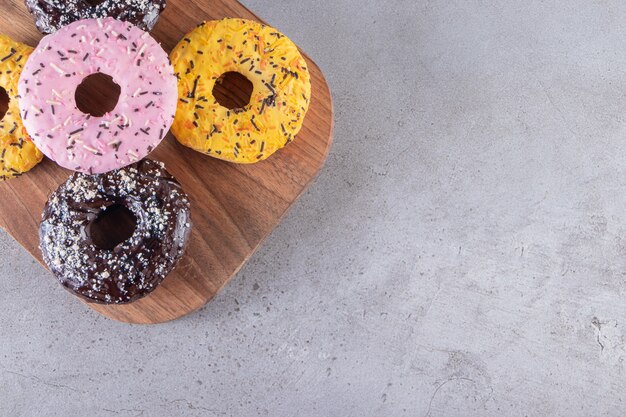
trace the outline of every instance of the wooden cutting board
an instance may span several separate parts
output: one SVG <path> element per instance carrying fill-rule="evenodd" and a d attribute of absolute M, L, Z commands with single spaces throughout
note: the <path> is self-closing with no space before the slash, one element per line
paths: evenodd
<path fill-rule="evenodd" d="M 332 141 L 333 110 L 330 92 L 323 75 L 315 63 L 306 56 L 312 79 L 312 100 L 302 129 L 295 141 L 265 161 L 252 165 L 237 165 L 211 158 L 181 146 L 170 134 L 149 157 L 165 162 L 168 171 L 175 175 L 191 198 L 194 227 L 189 248 L 179 265 L 152 294 L 130 305 L 108 306 L 87 303 L 91 308 L 108 317 L 122 322 L 147 324 L 164 322 L 181 317 L 202 307 L 230 280 L 279 222 L 287 210 L 306 189 L 323 166 Z M 38 235 L 38 227 L 44 205 L 50 193 L 69 177 L 70 172 L 45 159 L 39 166 L 19 178 L 0 182 L 0 225 L 41 262 Z M 232 17 L 260 20 L 236 0 L 168 0 L 168 4 L 152 34 L 168 53 L 183 36 L 202 21 Z M 24 5 L 23 0 L 1 0 L 0 5 L 0 32 L 24 43 L 36 45 L 41 37 Z M 232 94 L 240 96 L 240 88 L 234 84 Z M 74 298 L 67 292 L 67 303 Z M 40 277 L 26 277 L 34 281 Z"/>

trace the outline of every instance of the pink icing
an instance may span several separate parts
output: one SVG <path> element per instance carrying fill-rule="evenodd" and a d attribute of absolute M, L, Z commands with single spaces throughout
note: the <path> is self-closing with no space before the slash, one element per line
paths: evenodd
<path fill-rule="evenodd" d="M 177 80 L 167 55 L 160 45 L 147 33 L 130 24 L 110 18 L 77 21 L 44 38 L 27 61 L 19 82 L 20 110 L 25 127 L 36 145 L 44 154 L 66 168 L 86 173 L 102 173 L 128 165 L 145 157 L 157 146 L 167 133 L 173 120 L 177 103 Z M 75 99 L 75 90 L 85 77 L 98 72 L 110 75 L 122 90 L 116 108 L 102 117 L 94 117 L 79 111 Z"/>

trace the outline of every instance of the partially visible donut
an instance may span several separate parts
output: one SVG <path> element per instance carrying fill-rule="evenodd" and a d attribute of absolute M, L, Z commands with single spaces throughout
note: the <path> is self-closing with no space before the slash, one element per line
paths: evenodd
<path fill-rule="evenodd" d="M 167 134 L 175 114 L 177 97 L 177 81 L 167 55 L 160 45 L 147 33 L 128 23 L 110 18 L 77 21 L 42 39 L 24 67 L 19 84 L 21 115 L 25 126 L 38 148 L 47 156 L 65 168 L 86 173 L 102 173 L 128 165 L 147 156 Z M 110 76 L 120 87 L 121 92 L 115 109 L 101 117 L 94 117 L 79 110 L 76 103 L 76 89 L 85 78 L 96 73 L 102 73 Z"/>
<path fill-rule="evenodd" d="M 166 0 L 104 0 L 94 5 L 94 1 L 80 0 L 25 0 L 25 4 L 32 15 L 39 30 L 45 34 L 53 33 L 62 27 L 75 21 L 90 18 L 100 18 L 111 17 L 131 23 L 143 30 L 150 31 L 156 24 L 160 15 L 166 6 Z"/>
<path fill-rule="evenodd" d="M 5 90 L 9 99 L 8 108 L 4 116 L 0 120 L 0 180 L 8 179 L 19 175 L 31 169 L 42 160 L 43 155 L 33 144 L 24 127 L 19 111 L 18 82 L 24 65 L 32 51 L 31 47 L 15 41 L 4 35 L 0 35 L 0 87 Z"/>
<path fill-rule="evenodd" d="M 293 140 L 300 130 L 309 105 L 311 94 L 310 77 L 305 60 L 294 43 L 274 28 L 252 21 L 240 19 L 223 19 L 202 24 L 184 37 L 170 54 L 175 72 L 179 79 L 178 87 L 179 101 L 172 131 L 176 138 L 184 145 L 217 158 L 240 163 L 252 163 L 265 159 Z M 213 88 L 223 74 L 237 71 L 253 83 L 253 90 L 250 103 L 241 109 L 229 109 L 220 105 L 213 94 Z"/>
<path fill-rule="evenodd" d="M 45 207 L 40 226 L 40 245 L 44 261 L 63 286 L 71 292 L 93 302 L 111 304 L 129 303 L 149 294 L 174 268 L 182 257 L 189 239 L 191 229 L 190 202 L 180 185 L 166 170 L 162 163 L 150 160 L 143 160 L 128 167 L 102 175 L 89 175 L 75 173 L 51 195 Z M 125 207 L 136 217 L 136 227 L 131 237 L 110 249 L 102 247 L 95 241 L 92 228 L 94 223 L 105 209 L 115 205 Z"/>

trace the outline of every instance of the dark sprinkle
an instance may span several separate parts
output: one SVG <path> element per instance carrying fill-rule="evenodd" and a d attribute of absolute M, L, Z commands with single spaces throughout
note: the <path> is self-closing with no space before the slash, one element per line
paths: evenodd
<path fill-rule="evenodd" d="M 14 55 L 15 55 L 17 51 L 13 48 L 11 48 L 9 54 L 1 59 L 2 63 L 3 62 L 9 59 Z"/>
<path fill-rule="evenodd" d="M 195 98 L 197 88 L 200 76 L 197 76 L 194 81 L 194 85 L 192 91 L 188 94 L 188 98 Z"/>

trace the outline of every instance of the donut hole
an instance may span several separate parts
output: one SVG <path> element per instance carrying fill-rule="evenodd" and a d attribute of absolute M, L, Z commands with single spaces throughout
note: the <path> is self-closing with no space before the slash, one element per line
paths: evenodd
<path fill-rule="evenodd" d="M 4 88 L 0 87 L 0 120 L 2 120 L 5 116 L 8 110 L 10 99 L 7 92 Z"/>
<path fill-rule="evenodd" d="M 97 217 L 89 226 L 88 233 L 94 245 L 99 248 L 105 250 L 112 250 L 119 244 L 129 239 L 133 234 L 137 226 L 137 218 L 127 207 L 122 204 L 114 204 L 107 207 L 99 213 Z"/>
<path fill-rule="evenodd" d="M 101 73 L 96 73 L 86 77 L 77 88 L 75 94 L 76 103 L 79 110 L 94 117 L 101 117 L 114 110 L 118 103 L 121 92 L 120 86 L 116 84 L 111 76 Z"/>
<path fill-rule="evenodd" d="M 237 72 L 226 72 L 217 79 L 214 87 L 212 93 L 218 103 L 222 106 L 231 110 L 245 108 L 250 102 L 253 90 L 253 84 L 247 77 Z"/>

